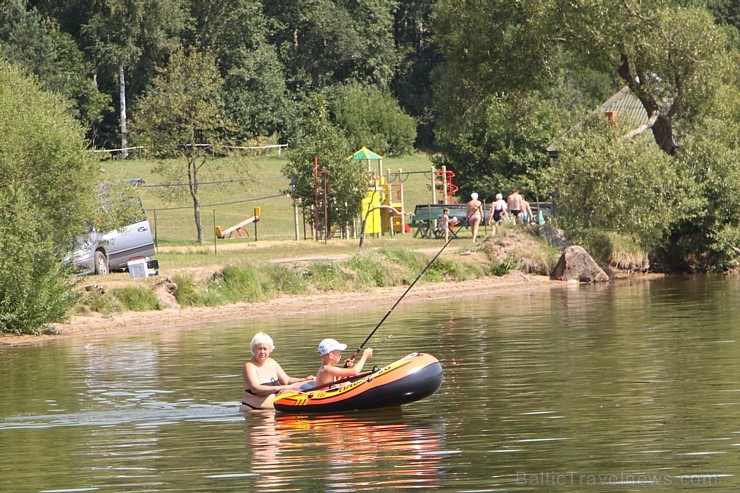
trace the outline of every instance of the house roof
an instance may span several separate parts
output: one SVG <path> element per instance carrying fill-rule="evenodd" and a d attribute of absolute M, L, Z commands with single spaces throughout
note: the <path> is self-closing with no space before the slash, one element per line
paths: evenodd
<path fill-rule="evenodd" d="M 631 91 L 628 86 L 624 86 L 595 110 L 596 113 L 606 114 L 610 112 L 613 112 L 617 120 L 630 127 L 635 127 L 648 123 L 648 117 L 647 113 L 639 99 Z M 557 154 L 561 138 L 551 143 L 546 149 L 549 154 Z"/>
<path fill-rule="evenodd" d="M 628 86 L 624 86 L 610 98 L 601 105 L 601 111 L 605 113 L 611 111 L 617 111 L 617 117 L 626 116 L 630 123 L 639 126 L 648 122 L 648 117 L 647 113 L 639 99 L 631 91 Z"/>

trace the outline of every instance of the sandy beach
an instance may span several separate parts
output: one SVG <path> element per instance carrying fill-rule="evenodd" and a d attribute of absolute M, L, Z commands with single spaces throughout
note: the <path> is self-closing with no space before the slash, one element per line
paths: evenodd
<path fill-rule="evenodd" d="M 152 331 L 167 328 L 196 325 L 217 321 L 252 319 L 267 316 L 293 315 L 299 313 L 316 313 L 328 311 L 354 310 L 359 307 L 369 307 L 382 305 L 386 311 L 400 298 L 409 286 L 400 286 L 389 288 L 376 288 L 361 292 L 317 292 L 302 296 L 284 295 L 264 302 L 236 304 L 218 307 L 177 308 L 145 312 L 128 312 L 110 315 L 97 314 L 73 317 L 69 323 L 53 325 L 58 334 L 34 336 L 0 336 L 0 346 L 10 346 L 40 344 L 70 338 L 138 331 Z M 568 283 L 550 280 L 547 276 L 524 275 L 514 272 L 501 277 L 487 278 L 461 282 L 417 283 L 406 295 L 400 303 L 412 303 L 426 300 L 451 299 L 495 293 L 500 291 L 546 289 L 565 287 Z"/>

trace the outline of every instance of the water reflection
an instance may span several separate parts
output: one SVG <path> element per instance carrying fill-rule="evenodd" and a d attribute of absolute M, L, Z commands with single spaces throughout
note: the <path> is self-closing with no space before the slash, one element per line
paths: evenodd
<path fill-rule="evenodd" d="M 282 415 L 267 411 L 245 413 L 245 437 L 250 456 L 249 472 L 256 477 L 253 489 L 257 491 L 291 491 L 308 488 L 307 480 L 313 485 L 309 488 L 336 491 L 376 490 L 380 491 L 399 488 L 435 488 L 441 485 L 441 458 L 447 454 L 443 451 L 444 435 L 444 423 L 440 420 L 407 420 L 400 409 L 392 409 L 374 416 L 350 414 L 326 416 L 304 416 Z"/>
<path fill-rule="evenodd" d="M 275 338 L 279 362 L 292 373 L 314 372 L 317 365 L 314 341 L 340 334 L 345 342 L 362 341 L 388 306 L 367 312 L 283 315 L 222 325 L 76 341 L 3 351 L 0 361 L 0 491 L 47 491 L 95 488 L 107 491 L 384 491 L 423 488 L 450 491 L 646 491 L 667 491 L 700 486 L 722 491 L 740 490 L 740 279 L 693 278 L 618 286 L 565 286 L 561 289 L 473 297 L 447 302 L 400 305 L 373 340 L 379 363 L 394 361 L 416 350 L 434 354 L 444 366 L 445 380 L 439 392 L 398 412 L 353 413 L 334 416 L 290 416 L 261 413 L 239 414 L 240 370 L 251 335 L 262 329 Z"/>

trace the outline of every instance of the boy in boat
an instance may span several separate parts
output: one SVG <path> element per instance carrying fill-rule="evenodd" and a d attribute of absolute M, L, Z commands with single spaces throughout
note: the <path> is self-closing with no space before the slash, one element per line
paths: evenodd
<path fill-rule="evenodd" d="M 339 367 L 333 366 L 340 362 L 341 356 L 341 352 L 347 348 L 347 344 L 342 344 L 333 339 L 323 339 L 318 347 L 318 351 L 322 358 L 322 365 L 316 375 L 316 387 L 331 383 L 338 379 L 355 376 L 361 372 L 365 362 L 373 355 L 373 350 L 370 348 L 365 349 L 360 359 L 355 363 L 348 367 Z"/>

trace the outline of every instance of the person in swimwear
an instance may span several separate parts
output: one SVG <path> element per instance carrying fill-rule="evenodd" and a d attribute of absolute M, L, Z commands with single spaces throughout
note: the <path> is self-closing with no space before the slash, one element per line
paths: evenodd
<path fill-rule="evenodd" d="M 507 206 L 510 214 L 514 215 L 514 220 L 516 224 L 521 224 L 522 220 L 520 216 L 522 209 L 522 203 L 523 197 L 521 196 L 517 187 L 514 187 L 512 192 L 507 198 Z"/>
<path fill-rule="evenodd" d="M 501 193 L 498 193 L 495 198 L 497 199 L 492 203 L 491 208 L 493 212 L 492 223 L 492 231 L 491 236 L 495 236 L 498 225 L 503 217 L 508 217 L 508 208 L 506 202 L 504 201 Z"/>
<path fill-rule="evenodd" d="M 471 193 L 471 199 L 467 205 L 466 218 L 471 227 L 473 242 L 476 242 L 479 227 L 482 217 L 482 203 L 478 199 L 478 193 Z"/>
<path fill-rule="evenodd" d="M 522 207 L 522 212 L 521 217 L 522 219 L 522 223 L 526 225 L 533 221 L 532 210 L 529 202 L 522 196 L 522 201 L 521 199 Z"/>
<path fill-rule="evenodd" d="M 302 379 L 289 376 L 282 368 L 270 355 L 274 349 L 274 344 L 272 338 L 264 332 L 260 332 L 253 337 L 251 344 L 252 359 L 245 363 L 243 367 L 243 397 L 240 409 L 244 411 L 260 409 L 273 409 L 273 401 L 276 394 L 282 390 L 298 390 L 303 383 L 315 380 L 313 374 Z"/>
<path fill-rule="evenodd" d="M 342 344 L 333 339 L 323 339 L 318 347 L 318 351 L 322 358 L 322 365 L 316 375 L 316 387 L 331 383 L 341 378 L 351 377 L 360 373 L 365 363 L 373 355 L 373 350 L 370 348 L 365 349 L 360 359 L 350 367 L 336 367 L 341 358 L 341 352 L 347 348 L 347 344 Z"/>

